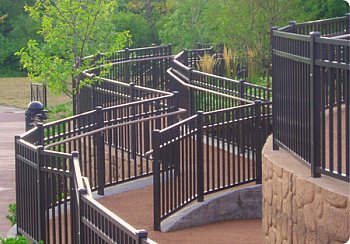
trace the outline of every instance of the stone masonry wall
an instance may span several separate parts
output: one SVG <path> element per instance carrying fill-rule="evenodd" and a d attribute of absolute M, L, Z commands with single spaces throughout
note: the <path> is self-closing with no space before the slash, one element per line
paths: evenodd
<path fill-rule="evenodd" d="M 310 177 L 310 169 L 303 165 L 286 151 L 282 149 L 275 151 L 272 150 L 272 138 L 269 138 L 263 150 L 263 183 L 262 190 L 263 196 L 262 207 L 263 217 L 262 221 L 263 229 L 263 237 L 264 243 L 296 243 L 300 244 L 305 243 L 346 243 L 349 239 L 350 235 L 349 216 L 350 203 L 349 198 L 349 183 L 344 182 L 325 176 L 316 179 Z"/>

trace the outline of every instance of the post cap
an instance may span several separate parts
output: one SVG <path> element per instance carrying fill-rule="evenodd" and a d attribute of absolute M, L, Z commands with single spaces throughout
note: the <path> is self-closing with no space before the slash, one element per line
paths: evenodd
<path fill-rule="evenodd" d="M 321 33 L 317 31 L 313 31 L 309 33 L 310 36 L 319 37 L 321 36 Z"/>
<path fill-rule="evenodd" d="M 43 110 L 44 107 L 42 103 L 38 101 L 34 101 L 30 102 L 27 106 L 28 110 Z"/>
<path fill-rule="evenodd" d="M 141 239 L 149 237 L 148 236 L 148 231 L 147 231 L 143 229 L 141 230 L 137 230 L 136 232 L 136 236 L 137 234 L 138 238 L 142 238 Z"/>

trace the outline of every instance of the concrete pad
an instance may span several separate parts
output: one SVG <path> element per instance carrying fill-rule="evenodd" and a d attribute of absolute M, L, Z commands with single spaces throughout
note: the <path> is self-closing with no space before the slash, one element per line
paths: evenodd
<path fill-rule="evenodd" d="M 250 186 L 236 190 L 222 192 L 211 196 L 212 195 L 206 196 L 205 202 L 196 202 L 188 206 L 169 217 L 162 222 L 161 227 L 161 232 L 168 232 L 186 228 L 210 224 L 221 221 L 230 220 L 255 219 L 261 218 L 262 200 L 262 196 L 261 185 L 257 185 L 253 186 Z"/>

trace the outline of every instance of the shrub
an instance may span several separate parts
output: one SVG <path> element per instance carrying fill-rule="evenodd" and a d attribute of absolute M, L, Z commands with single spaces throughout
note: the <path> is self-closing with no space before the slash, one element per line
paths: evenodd
<path fill-rule="evenodd" d="M 14 203 L 12 204 L 10 204 L 9 207 L 9 212 L 6 216 L 6 218 L 10 221 L 11 225 L 12 226 L 16 224 L 17 223 L 16 210 L 16 204 Z"/>
<path fill-rule="evenodd" d="M 21 236 L 15 236 L 17 237 L 5 238 L 0 238 L 0 242 L 3 244 L 28 244 L 30 243 L 25 237 Z"/>
<path fill-rule="evenodd" d="M 212 74 L 214 70 L 214 67 L 217 61 L 214 56 L 213 56 L 209 54 L 205 53 L 201 58 L 197 65 L 199 70 L 207 73 Z"/>

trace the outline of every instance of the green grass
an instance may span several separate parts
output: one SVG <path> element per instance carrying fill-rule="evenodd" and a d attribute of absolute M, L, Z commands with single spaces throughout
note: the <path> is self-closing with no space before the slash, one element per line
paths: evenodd
<path fill-rule="evenodd" d="M 48 108 L 48 122 L 50 122 L 65 118 L 69 117 L 73 115 L 73 109 L 72 102 L 65 102 Z"/>
<path fill-rule="evenodd" d="M 30 80 L 26 77 L 8 77 L 4 78 L 0 78 L 0 105 L 14 107 L 22 109 L 26 109 L 28 104 L 30 101 Z M 64 95 L 58 95 L 60 96 L 53 95 L 49 90 L 48 95 L 48 106 L 51 107 L 70 101 L 72 99 Z"/>

